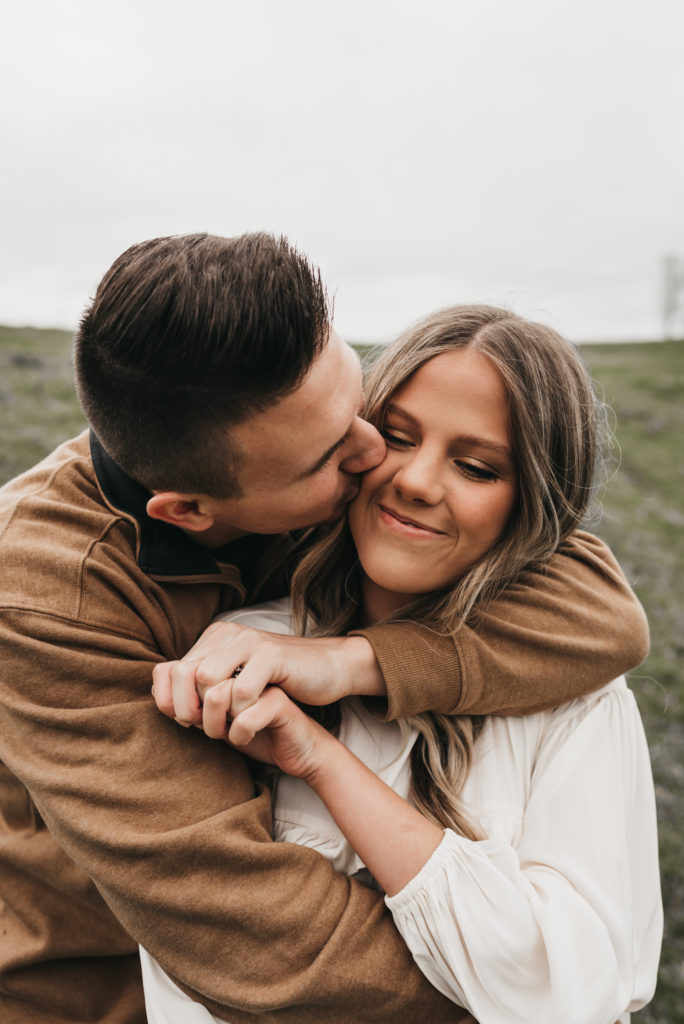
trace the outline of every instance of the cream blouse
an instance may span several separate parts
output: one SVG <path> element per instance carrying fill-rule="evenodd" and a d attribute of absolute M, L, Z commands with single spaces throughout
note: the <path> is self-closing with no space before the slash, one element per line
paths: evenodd
<path fill-rule="evenodd" d="M 481 1024 L 612 1024 L 650 1001 L 655 987 L 663 924 L 659 881 L 655 805 L 649 757 L 639 711 L 623 677 L 596 692 L 553 710 L 524 717 L 489 717 L 475 745 L 473 763 L 461 797 L 488 839 L 474 843 L 446 829 L 441 845 L 405 888 L 385 901 L 418 966 L 435 988 L 471 1012 Z M 280 776 L 274 799 L 274 829 L 277 840 L 310 845 L 329 858 L 338 870 L 364 878 L 368 874 L 315 793 L 301 780 Z M 416 731 L 376 720 L 356 698 L 343 701 L 340 740 L 403 797 L 409 797 L 410 753 Z M 257 628 L 290 632 L 287 602 L 273 602 L 229 616 Z M 166 981 L 152 989 L 155 973 L 145 953 L 143 967 L 150 1018 L 150 1000 L 167 1000 Z M 204 1013 L 197 1021 L 213 1018 L 176 988 L 182 1000 Z"/>

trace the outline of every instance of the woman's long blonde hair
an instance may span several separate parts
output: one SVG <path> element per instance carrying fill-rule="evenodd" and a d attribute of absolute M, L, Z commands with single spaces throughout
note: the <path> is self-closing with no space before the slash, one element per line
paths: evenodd
<path fill-rule="evenodd" d="M 526 571 L 543 568 L 558 547 L 583 520 L 592 501 L 604 438 L 605 413 L 577 351 L 554 330 L 497 307 L 471 305 L 445 308 L 417 322 L 388 347 L 372 367 L 367 380 L 367 419 L 382 431 L 389 400 L 424 363 L 442 353 L 469 347 L 490 358 L 506 385 L 517 475 L 517 501 L 505 532 L 484 557 L 450 587 L 418 598 L 394 618 L 418 620 L 442 635 L 452 636 Z M 471 765 L 473 745 L 484 721 L 481 717 L 447 716 L 429 712 L 409 720 L 420 732 L 412 753 L 413 799 L 427 817 L 470 838 L 479 838 L 458 797 Z M 361 570 L 346 519 L 327 530 L 299 565 L 292 582 L 294 614 L 299 629 L 317 635 L 339 635 L 361 625 Z"/>

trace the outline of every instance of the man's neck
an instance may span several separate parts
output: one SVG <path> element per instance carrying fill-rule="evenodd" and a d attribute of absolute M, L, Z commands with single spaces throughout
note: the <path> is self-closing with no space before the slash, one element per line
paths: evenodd
<path fill-rule="evenodd" d="M 219 523 L 214 523 L 211 527 L 202 531 L 194 531 L 180 527 L 189 537 L 197 543 L 211 550 L 221 548 L 232 541 L 246 535 L 245 531 L 233 528 L 229 524 Z"/>

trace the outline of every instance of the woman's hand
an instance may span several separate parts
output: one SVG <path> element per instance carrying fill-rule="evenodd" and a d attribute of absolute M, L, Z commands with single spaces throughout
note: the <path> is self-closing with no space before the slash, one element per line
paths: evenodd
<path fill-rule="evenodd" d="M 159 710 L 184 725 L 199 725 L 206 730 L 203 711 L 205 696 L 211 687 L 224 682 L 230 686 L 230 703 L 234 717 L 255 703 L 267 686 L 278 686 L 295 699 L 310 705 L 326 705 L 352 693 L 386 697 L 386 687 L 371 646 L 364 637 L 313 639 L 279 635 L 225 621 L 220 621 L 210 625 L 182 660 L 158 664 L 153 671 L 153 695 Z"/>
<path fill-rule="evenodd" d="M 275 765 L 287 774 L 308 780 L 314 776 L 319 767 L 322 753 L 328 741 L 338 742 L 307 715 L 278 687 L 268 687 L 251 707 L 239 712 L 233 719 L 229 687 L 222 683 L 209 689 L 205 694 L 204 709 L 205 732 L 214 738 L 223 739 L 250 757 Z"/>

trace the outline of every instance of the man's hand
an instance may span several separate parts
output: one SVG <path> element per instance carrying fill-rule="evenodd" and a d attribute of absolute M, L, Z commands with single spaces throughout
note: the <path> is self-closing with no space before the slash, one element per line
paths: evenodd
<path fill-rule="evenodd" d="M 227 700 L 233 718 L 255 703 L 268 685 L 278 686 L 295 700 L 312 705 L 325 705 L 351 694 L 386 696 L 386 687 L 371 646 L 363 636 L 316 639 L 285 636 L 242 626 L 237 623 L 221 621 L 211 624 L 182 660 L 158 664 L 153 671 L 153 694 L 158 707 L 163 713 L 184 725 L 204 726 L 204 698 L 208 690 L 220 683 L 223 687 L 222 700 Z M 212 734 L 216 735 L 216 724 L 212 719 Z"/>

